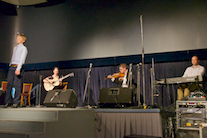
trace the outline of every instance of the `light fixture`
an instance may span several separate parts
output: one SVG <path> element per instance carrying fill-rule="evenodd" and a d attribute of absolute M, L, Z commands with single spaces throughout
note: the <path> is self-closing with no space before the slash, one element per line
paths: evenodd
<path fill-rule="evenodd" d="M 1 1 L 15 5 L 21 6 L 25 6 L 34 5 L 47 2 L 47 0 L 1 0 Z"/>

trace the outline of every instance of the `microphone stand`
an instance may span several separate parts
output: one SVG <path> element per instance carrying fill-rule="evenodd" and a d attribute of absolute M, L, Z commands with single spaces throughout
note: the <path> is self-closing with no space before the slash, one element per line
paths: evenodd
<path fill-rule="evenodd" d="M 128 74 L 128 78 L 127 85 L 130 90 L 131 90 L 132 94 L 133 104 L 136 99 L 134 99 L 134 90 L 132 88 L 132 63 L 130 63 L 130 65 L 128 66 L 130 66 Z"/>
<path fill-rule="evenodd" d="M 138 63 L 140 64 L 137 64 L 137 95 L 136 99 L 138 104 L 138 108 L 142 108 L 144 106 L 141 105 L 140 96 L 140 65 L 142 65 L 142 63 Z"/>
<path fill-rule="evenodd" d="M 151 96 L 152 100 L 151 98 L 152 102 L 152 108 L 158 108 L 158 106 L 156 102 L 155 101 L 155 96 L 159 96 L 159 95 L 155 93 L 155 73 L 154 62 L 154 58 L 152 58 L 152 68 L 150 69 L 151 79 Z"/>
<path fill-rule="evenodd" d="M 61 91 L 59 91 L 55 92 L 55 93 L 51 99 L 50 100 L 51 103 L 55 98 L 55 97 L 60 95 Z M 59 98 L 59 104 L 60 102 L 60 96 Z"/>
<path fill-rule="evenodd" d="M 35 71 L 39 76 L 39 95 L 38 102 L 38 106 L 35 107 L 40 107 L 41 105 L 40 106 L 41 95 L 41 91 L 42 83 L 42 79 L 45 77 L 39 73 L 36 71 Z"/>
<path fill-rule="evenodd" d="M 128 80 L 127 84 L 128 88 L 132 89 L 132 63 L 130 63 L 129 73 L 128 78 Z"/>
<path fill-rule="evenodd" d="M 143 106 L 146 107 L 146 102 L 145 95 L 146 97 L 145 92 L 145 80 L 144 65 L 144 51 L 143 36 L 143 28 L 142 19 L 142 15 L 140 15 L 140 21 L 141 31 L 141 35 L 142 49 L 142 70 L 143 84 Z"/>
<path fill-rule="evenodd" d="M 150 69 L 151 79 L 151 98 L 152 102 L 151 100 L 153 106 L 154 103 L 154 84 L 155 78 L 154 74 L 155 76 L 154 71 L 154 60 L 152 57 L 152 68 Z"/>
<path fill-rule="evenodd" d="M 92 63 L 90 63 L 90 66 L 88 72 L 86 83 L 84 92 L 83 101 L 84 104 L 85 100 L 87 89 L 88 91 L 88 100 L 87 107 L 90 108 L 91 108 L 89 104 L 90 98 L 90 77 L 92 65 Z"/>

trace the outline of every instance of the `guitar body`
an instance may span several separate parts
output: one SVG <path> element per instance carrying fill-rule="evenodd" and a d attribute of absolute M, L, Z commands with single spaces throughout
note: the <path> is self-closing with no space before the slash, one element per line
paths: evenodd
<path fill-rule="evenodd" d="M 48 83 L 44 83 L 44 87 L 46 91 L 48 91 L 53 90 L 55 86 L 51 85 L 53 84 Z"/>
<path fill-rule="evenodd" d="M 48 80 L 49 82 L 46 82 L 44 83 L 44 87 L 46 91 L 50 91 L 50 90 L 53 90 L 55 86 L 59 86 L 60 85 L 60 81 L 58 79 L 50 79 L 50 80 Z M 49 82 L 50 82 L 50 83 Z M 52 83 L 52 84 L 51 84 Z"/>
<path fill-rule="evenodd" d="M 44 87 L 46 91 L 53 90 L 55 86 L 59 86 L 60 85 L 60 82 L 59 79 L 50 79 L 50 80 L 48 80 L 49 82 L 46 82 L 44 83 Z M 50 83 L 49 82 L 50 82 Z M 51 84 L 52 83 L 52 84 Z"/>
<path fill-rule="evenodd" d="M 48 91 L 53 90 L 55 86 L 59 86 L 60 84 L 60 79 L 56 78 L 52 79 L 49 79 L 48 82 L 44 82 L 44 87 L 46 91 Z M 68 77 L 74 76 L 74 73 L 71 73 L 61 78 L 62 80 Z"/>

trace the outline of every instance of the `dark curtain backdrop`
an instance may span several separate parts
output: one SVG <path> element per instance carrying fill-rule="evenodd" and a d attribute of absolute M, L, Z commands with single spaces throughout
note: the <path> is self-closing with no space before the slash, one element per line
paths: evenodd
<path fill-rule="evenodd" d="M 92 67 L 91 73 L 90 86 L 91 92 L 90 105 L 96 105 L 98 104 L 99 96 L 99 89 L 105 87 L 113 87 L 118 86 L 110 81 L 112 80 L 107 80 L 103 79 L 109 74 L 112 74 L 119 71 L 117 66 L 107 66 L 105 67 Z M 68 78 L 63 81 L 68 81 L 68 89 L 73 89 L 76 93 L 79 102 L 79 106 L 83 106 L 87 103 L 82 103 L 83 98 L 84 94 L 84 90 L 86 82 L 88 72 L 88 68 L 74 68 L 72 69 L 60 69 L 60 75 L 66 75 L 69 73 L 74 72 L 75 76 L 73 77 Z M 191 66 L 191 65 L 190 61 L 183 61 L 181 62 L 177 62 L 159 63 L 155 63 L 155 77 L 156 79 L 176 77 L 181 77 L 185 71 L 186 67 Z M 171 85 L 169 86 L 156 86 L 156 93 L 160 94 L 159 95 L 158 97 L 155 97 L 155 103 L 156 103 L 160 106 L 167 106 L 171 104 L 175 101 L 177 95 L 176 92 L 177 87 L 176 85 L 172 86 Z M 52 74 L 52 70 L 42 70 L 40 71 L 25 71 L 23 81 L 26 82 L 33 82 L 34 86 L 40 82 L 38 73 L 46 77 Z M 146 104 L 149 105 L 151 104 L 151 93 L 150 76 L 150 72 L 151 64 L 145 64 L 145 69 L 146 91 Z M 134 64 L 132 70 L 134 77 L 134 81 L 137 82 L 137 66 L 138 65 Z M 42 86 L 42 90 L 41 103 L 42 103 L 47 93 Z M 207 67 L 207 60 L 205 60 L 200 62 L 200 64 L 206 67 Z M 142 93 L 142 75 L 141 77 L 141 95 Z M 88 95 L 86 93 L 86 100 L 87 102 L 87 97 Z"/>

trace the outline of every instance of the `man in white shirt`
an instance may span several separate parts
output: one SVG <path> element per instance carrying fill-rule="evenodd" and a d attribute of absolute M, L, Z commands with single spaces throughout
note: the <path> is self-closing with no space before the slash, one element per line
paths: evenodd
<path fill-rule="evenodd" d="M 203 76 L 205 72 L 205 68 L 203 66 L 199 65 L 200 59 L 199 61 L 198 56 L 193 56 L 191 59 L 192 66 L 188 67 L 185 71 L 183 76 L 181 77 L 190 77 L 199 76 Z M 197 89 L 200 89 L 200 86 L 197 84 L 192 84 L 190 85 L 180 85 L 177 91 L 177 100 L 181 100 L 184 97 L 190 94 L 190 91 L 193 91 Z M 184 94 L 183 92 L 184 89 Z"/>
<path fill-rule="evenodd" d="M 23 44 L 26 40 L 26 37 L 22 35 L 18 35 L 16 39 L 17 46 L 14 47 L 12 57 L 11 59 L 10 66 L 7 77 L 7 83 L 8 81 L 7 87 L 5 99 L 5 104 L 4 108 L 6 108 L 12 104 L 12 102 L 11 91 L 13 86 L 15 89 L 15 96 L 13 99 L 13 103 L 12 107 L 17 108 L 18 105 L 19 107 L 20 102 L 20 98 L 22 83 L 22 69 L 25 62 L 26 58 L 28 52 L 27 49 Z"/>

